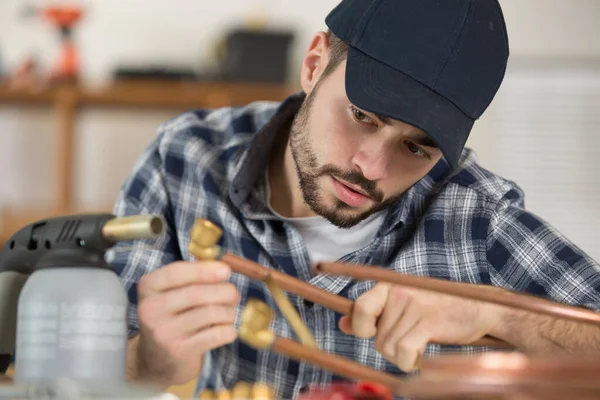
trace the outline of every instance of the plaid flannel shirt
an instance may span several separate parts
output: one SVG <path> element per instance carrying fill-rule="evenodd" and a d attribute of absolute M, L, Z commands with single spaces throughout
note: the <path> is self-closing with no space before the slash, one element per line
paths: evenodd
<path fill-rule="evenodd" d="M 245 106 L 187 112 L 165 123 L 137 163 L 123 186 L 114 210 L 115 215 L 162 214 L 168 223 L 168 232 L 158 241 L 138 241 L 117 246 L 108 258 L 116 267 L 129 296 L 129 319 L 130 335 L 138 331 L 136 284 L 141 276 L 176 260 L 193 260 L 187 250 L 191 228 L 196 218 L 206 218 L 223 228 L 224 236 L 220 243 L 226 251 L 310 282 L 314 286 L 354 299 L 372 287 L 374 282 L 356 281 L 341 277 L 311 276 L 309 255 L 301 237 L 294 227 L 276 218 L 266 206 L 264 172 L 275 136 L 295 113 L 304 97 L 300 92 L 281 103 L 255 102 Z M 458 170 L 450 172 L 443 160 L 387 211 L 387 216 L 375 238 L 365 247 L 343 257 L 342 261 L 382 266 L 403 273 L 477 284 L 493 285 L 546 297 L 555 301 L 600 309 L 600 270 L 596 263 L 542 219 L 525 210 L 523 193 L 518 186 L 478 166 L 473 152 L 465 148 Z M 266 351 L 257 351 L 237 341 L 206 354 L 203 371 L 198 381 L 197 390 L 230 387 L 238 381 L 265 382 L 275 389 L 279 398 L 293 398 L 309 383 L 324 384 L 340 378 L 327 371 Z M 292 302 L 324 351 L 350 358 L 367 366 L 395 374 L 403 374 L 374 349 L 373 341 L 345 335 L 338 330 L 339 314 L 290 295 Z M 234 273 L 231 280 L 240 289 L 242 307 L 248 298 L 258 298 L 277 309 L 264 285 Z M 438 354 L 445 351 L 473 353 L 487 349 L 431 344 L 426 354 Z M 280 336 L 295 338 L 291 330 L 279 316 L 271 327 Z"/>

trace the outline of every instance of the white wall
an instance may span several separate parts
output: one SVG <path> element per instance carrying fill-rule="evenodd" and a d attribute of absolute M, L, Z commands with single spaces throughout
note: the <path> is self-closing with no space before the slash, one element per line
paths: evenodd
<path fill-rule="evenodd" d="M 314 32 L 324 28 L 323 20 L 329 10 L 337 4 L 338 0 L 219 0 L 63 0 L 63 2 L 85 5 L 88 11 L 77 32 L 77 39 L 85 68 L 84 75 L 88 81 L 103 81 L 117 62 L 167 62 L 171 64 L 192 65 L 199 68 L 211 63 L 214 42 L 226 27 L 245 21 L 251 16 L 260 13 L 271 27 L 295 29 L 299 35 L 293 50 L 296 62 L 300 59 Z M 513 56 L 600 56 L 600 1 L 593 0 L 500 0 L 506 17 Z M 17 17 L 24 4 L 48 5 L 52 0 L 1 0 L 0 5 L 0 57 L 10 66 L 14 66 L 26 53 L 35 52 L 44 64 L 49 64 L 57 52 L 56 33 L 51 26 L 33 19 L 24 20 Z"/>
<path fill-rule="evenodd" d="M 324 27 L 323 19 L 330 8 L 337 4 L 337 0 L 311 0 L 305 1 L 275 0 L 67 0 L 67 2 L 84 5 L 90 9 L 77 32 L 77 39 L 85 68 L 84 77 L 89 81 L 101 81 L 107 78 L 115 64 L 121 62 L 143 63 L 148 62 L 166 63 L 200 68 L 212 62 L 215 42 L 227 27 L 247 22 L 257 14 L 266 20 L 270 27 L 297 30 L 300 39 L 294 44 L 293 52 L 297 61 L 307 46 L 313 33 Z M 15 19 L 26 0 L 1 0 L 0 5 L 0 48 L 7 63 L 13 65 L 24 55 L 25 50 L 38 53 L 42 62 L 49 63 L 55 55 L 56 33 L 50 25 L 31 20 Z M 32 0 L 32 4 L 48 4 L 51 0 Z"/>
<path fill-rule="evenodd" d="M 531 58 L 600 59 L 600 0 L 499 0 L 504 12 L 509 38 L 511 61 Z M 468 145 L 478 150 L 482 163 L 494 167 L 493 162 L 487 162 L 498 155 L 486 135 L 489 130 L 490 117 L 495 108 L 493 103 L 489 110 L 475 126 Z"/>
<path fill-rule="evenodd" d="M 174 65 L 190 65 L 199 68 L 211 65 L 215 41 L 226 27 L 244 20 L 256 9 L 263 9 L 270 26 L 296 29 L 298 36 L 293 49 L 294 64 L 296 68 L 313 34 L 324 27 L 323 19 L 337 0 L 97 0 L 67 0 L 87 6 L 90 10 L 76 33 L 84 67 L 84 77 L 89 83 L 99 84 L 108 79 L 112 68 L 118 63 L 127 62 L 134 63 L 153 62 Z M 78 125 L 76 184 L 78 201 L 84 205 L 103 206 L 111 203 L 135 158 L 124 154 L 125 149 L 130 149 L 137 155 L 154 135 L 157 125 L 172 115 L 169 111 L 151 113 L 127 111 L 85 110 Z M 536 57 L 569 58 L 600 58 L 600 0 L 501 0 L 510 36 L 512 60 Z M 7 203 L 37 203 L 48 200 L 52 192 L 51 176 L 47 166 L 51 160 L 47 150 L 52 144 L 53 118 L 47 110 L 0 106 L 0 205 Z M 56 32 L 48 25 L 33 20 L 23 21 L 16 17 L 25 0 L 0 0 L 0 58 L 6 67 L 12 68 L 29 52 L 37 53 L 42 64 L 47 66 L 56 54 Z M 477 123 L 469 144 L 477 150 L 483 165 L 504 171 L 494 136 L 497 120 L 493 105 L 488 113 Z M 559 221 L 565 216 L 549 215 L 551 221 Z M 51 0 L 32 0 L 33 4 L 46 4 Z M 107 155 L 110 149 L 118 151 L 112 158 Z M 591 220 L 589 226 L 597 226 L 600 220 Z"/>
<path fill-rule="evenodd" d="M 83 66 L 83 76 L 88 84 L 99 85 L 110 78 L 111 70 L 120 63 L 153 63 L 167 65 L 191 66 L 198 69 L 212 66 L 215 43 L 228 27 L 245 22 L 259 12 L 274 29 L 293 29 L 299 33 L 292 50 L 293 63 L 297 66 L 314 32 L 324 28 L 323 20 L 328 10 L 336 4 L 336 0 L 311 0 L 302 2 L 275 0 L 226 0 L 218 1 L 196 0 L 74 0 L 70 2 L 87 6 L 89 11 L 76 34 Z M 112 148 L 118 151 L 130 150 L 138 154 L 153 136 L 159 123 L 172 116 L 172 112 L 112 111 L 90 109 L 82 112 L 78 127 L 76 184 L 78 202 L 94 207 L 111 204 L 135 157 L 120 155 L 107 159 L 107 150 Z M 50 113 L 36 109 L 30 110 L 0 105 L 0 165 L 5 166 L 0 171 L 0 203 L 38 204 L 50 200 L 52 193 L 51 171 L 46 167 L 51 161 L 50 154 L 44 150 L 50 148 L 54 122 Z M 17 19 L 25 0 L 0 0 L 0 60 L 6 69 L 12 69 L 28 54 L 36 54 L 41 65 L 49 68 L 57 52 L 57 35 L 52 26 L 33 20 Z M 51 1 L 32 0 L 31 4 L 42 5 Z"/>

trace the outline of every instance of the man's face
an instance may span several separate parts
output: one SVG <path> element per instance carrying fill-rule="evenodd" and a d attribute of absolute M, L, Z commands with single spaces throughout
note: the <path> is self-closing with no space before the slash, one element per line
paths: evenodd
<path fill-rule="evenodd" d="M 400 121 L 384 119 L 353 106 L 346 96 L 344 82 L 345 66 L 344 62 L 325 78 L 319 81 L 308 95 L 291 126 L 290 145 L 300 183 L 300 187 L 305 201 L 314 212 L 326 218 L 333 224 L 343 228 L 352 227 L 372 214 L 385 208 L 396 201 L 407 190 L 428 173 L 441 158 L 441 153 L 423 131 Z"/>

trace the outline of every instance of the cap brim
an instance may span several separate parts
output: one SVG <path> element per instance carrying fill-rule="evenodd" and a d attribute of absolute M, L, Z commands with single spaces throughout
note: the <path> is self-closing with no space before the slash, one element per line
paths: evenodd
<path fill-rule="evenodd" d="M 465 114 L 451 102 L 431 89 L 407 75 L 386 65 L 349 46 L 347 59 L 345 83 L 346 93 L 350 101 L 356 106 L 364 110 L 402 121 L 423 130 L 439 147 L 449 165 L 453 168 L 457 166 L 463 149 L 475 121 Z"/>

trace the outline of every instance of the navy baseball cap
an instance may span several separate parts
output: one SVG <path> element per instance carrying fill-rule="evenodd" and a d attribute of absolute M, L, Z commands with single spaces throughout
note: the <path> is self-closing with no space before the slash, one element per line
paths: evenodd
<path fill-rule="evenodd" d="M 345 84 L 347 96 L 352 103 L 361 109 L 399 120 L 422 129 L 440 148 L 446 161 L 452 168 L 456 167 L 474 123 L 488 107 L 498 90 L 505 74 L 509 53 L 508 37 L 501 8 L 497 0 L 342 0 L 328 15 L 325 22 L 332 33 L 348 45 Z"/>

